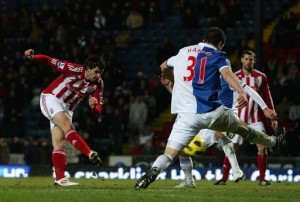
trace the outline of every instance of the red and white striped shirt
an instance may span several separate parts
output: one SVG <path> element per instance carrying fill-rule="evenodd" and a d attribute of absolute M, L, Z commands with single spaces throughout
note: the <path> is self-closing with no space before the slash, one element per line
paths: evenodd
<path fill-rule="evenodd" d="M 43 90 L 42 93 L 47 94 L 52 94 L 58 98 L 64 103 L 65 103 L 69 110 L 73 111 L 80 102 L 87 96 L 92 94 L 98 101 L 102 106 L 103 102 L 103 96 L 104 84 L 101 78 L 97 83 L 93 83 L 85 80 L 85 70 L 83 65 L 79 64 L 70 63 L 66 61 L 64 61 L 44 55 L 39 55 L 34 55 L 33 58 L 34 61 L 45 64 L 51 67 L 61 73 L 58 77 Z"/>
<path fill-rule="evenodd" d="M 267 107 L 274 110 L 274 107 L 272 98 L 270 92 L 267 78 L 265 74 L 257 70 L 253 69 L 250 75 L 249 76 L 245 75 L 243 71 L 239 70 L 235 73 L 238 78 L 249 86 L 257 92 L 258 92 L 267 105 Z M 252 98 L 248 96 L 248 103 L 244 108 L 238 109 L 238 115 L 241 120 L 248 124 L 259 122 L 263 122 L 263 116 L 264 116 L 263 112 L 259 106 Z"/>

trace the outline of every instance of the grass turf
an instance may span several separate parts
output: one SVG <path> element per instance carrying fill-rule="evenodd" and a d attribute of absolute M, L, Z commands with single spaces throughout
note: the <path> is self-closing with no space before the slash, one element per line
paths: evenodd
<path fill-rule="evenodd" d="M 111 180 L 89 179 L 71 179 L 81 184 L 79 186 L 69 187 L 53 187 L 54 178 L 46 177 L 31 177 L 29 178 L 4 178 L 0 179 L 0 202 L 21 202 L 26 201 L 35 202 L 48 201 L 65 202 L 63 201 L 74 202 L 78 201 L 82 202 L 95 201 L 99 202 L 110 201 L 110 202 L 117 201 L 119 202 L 128 201 L 132 202 L 137 201 L 145 202 L 149 201 L 154 202 L 162 201 L 166 202 L 171 201 L 182 201 L 186 202 L 195 201 L 199 202 L 202 201 L 208 202 L 212 201 L 233 202 L 237 201 L 242 202 L 247 201 L 251 202 L 272 201 L 282 201 L 286 202 L 293 201 L 300 201 L 300 183 L 292 182 L 294 183 L 284 182 L 278 183 L 274 182 L 272 186 L 264 187 L 259 186 L 257 182 L 245 180 L 238 183 L 228 182 L 226 186 L 217 186 L 213 185 L 214 181 L 208 181 L 204 180 L 196 182 L 197 186 L 195 189 L 172 189 L 182 181 L 168 180 L 157 180 L 145 190 L 133 190 L 135 180 Z"/>

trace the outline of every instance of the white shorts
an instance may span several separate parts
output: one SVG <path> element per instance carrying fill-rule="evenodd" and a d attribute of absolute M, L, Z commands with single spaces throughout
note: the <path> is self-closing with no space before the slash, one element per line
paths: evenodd
<path fill-rule="evenodd" d="M 258 131 L 260 131 L 264 133 L 265 133 L 265 128 L 263 123 L 261 122 L 256 122 L 258 123 L 254 123 L 248 124 L 249 127 Z M 243 142 L 243 137 L 239 135 L 236 134 L 232 136 L 231 141 L 235 144 L 241 145 Z"/>
<path fill-rule="evenodd" d="M 43 115 L 50 120 L 50 129 L 52 129 L 55 125 L 55 124 L 52 119 L 53 119 L 54 115 L 58 113 L 59 112 L 64 111 L 67 116 L 71 119 L 72 119 L 73 113 L 72 111 L 68 110 L 67 106 L 60 100 L 58 98 L 51 94 L 44 94 L 42 93 L 40 97 L 40 108 L 42 112 Z"/>
<path fill-rule="evenodd" d="M 203 129 L 196 135 L 198 136 L 205 142 L 205 146 L 206 148 L 210 147 L 214 144 L 218 142 L 217 141 L 215 135 L 215 131 L 207 129 Z"/>
<path fill-rule="evenodd" d="M 205 129 L 207 128 L 212 130 L 221 131 L 228 131 L 232 132 L 237 130 L 239 121 L 240 121 L 233 111 L 226 109 L 222 106 L 220 106 L 214 111 L 202 114 L 194 114 L 186 113 L 178 114 L 174 124 L 170 135 L 168 140 L 167 147 L 180 151 L 187 145 L 189 144 L 196 134 L 198 134 L 201 129 Z"/>

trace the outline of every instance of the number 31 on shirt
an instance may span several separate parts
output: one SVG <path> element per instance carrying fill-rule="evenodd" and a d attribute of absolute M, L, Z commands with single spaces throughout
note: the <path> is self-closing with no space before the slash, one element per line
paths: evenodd
<path fill-rule="evenodd" d="M 187 71 L 189 71 L 189 76 L 184 76 L 183 79 L 184 81 L 188 82 L 194 79 L 195 75 L 195 69 L 197 62 L 197 58 L 193 56 L 189 56 L 188 59 L 190 61 L 192 61 L 192 64 L 187 67 Z M 207 57 L 203 57 L 205 58 L 201 58 L 199 65 L 199 69 L 198 82 L 199 84 L 203 84 L 204 83 L 205 67 L 207 59 Z"/>

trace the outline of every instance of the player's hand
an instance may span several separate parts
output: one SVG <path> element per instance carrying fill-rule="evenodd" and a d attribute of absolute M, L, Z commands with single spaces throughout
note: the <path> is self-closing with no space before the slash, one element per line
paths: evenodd
<path fill-rule="evenodd" d="M 263 111 L 265 116 L 268 118 L 274 120 L 272 119 L 277 120 L 278 116 L 277 118 L 277 113 L 273 110 L 271 110 L 271 109 L 267 107 L 267 109 L 266 107 Z"/>
<path fill-rule="evenodd" d="M 168 86 L 171 82 L 170 80 L 163 75 L 159 76 L 161 82 L 164 86 Z"/>
<path fill-rule="evenodd" d="M 95 107 L 98 103 L 97 99 L 96 98 L 91 96 L 89 99 L 89 105 L 91 108 L 92 109 L 96 108 Z"/>
<path fill-rule="evenodd" d="M 246 106 L 248 102 L 247 95 L 244 93 L 240 93 L 237 98 L 237 103 L 238 103 L 236 107 L 238 108 L 242 108 Z"/>
<path fill-rule="evenodd" d="M 272 127 L 274 131 L 278 128 L 278 121 L 276 119 L 272 119 L 271 122 L 271 127 Z"/>
<path fill-rule="evenodd" d="M 24 54 L 26 58 L 31 59 L 32 59 L 32 57 L 34 54 L 34 50 L 33 49 L 29 49 L 25 51 Z"/>

